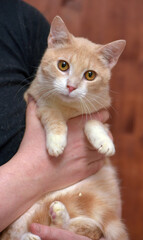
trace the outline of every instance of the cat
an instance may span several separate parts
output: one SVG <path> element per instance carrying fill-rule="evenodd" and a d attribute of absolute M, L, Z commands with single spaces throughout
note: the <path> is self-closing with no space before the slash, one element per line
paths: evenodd
<path fill-rule="evenodd" d="M 58 156 L 63 153 L 67 143 L 67 120 L 82 114 L 89 114 L 110 106 L 111 102 L 109 91 L 109 82 L 111 75 L 111 69 L 114 67 L 126 44 L 125 40 L 118 40 L 104 45 L 96 44 L 84 38 L 74 37 L 68 30 L 62 19 L 57 15 L 52 22 L 48 39 L 48 46 L 42 59 L 35 78 L 25 94 L 26 102 L 30 94 L 35 100 L 38 107 L 38 115 L 46 131 L 46 144 L 47 150 L 51 156 Z M 51 225 L 69 230 L 88 237 L 94 240 L 98 240 L 103 236 L 108 240 L 128 240 L 128 235 L 126 229 L 119 215 L 119 210 L 121 206 L 121 201 L 118 180 L 114 167 L 112 166 L 108 157 L 115 153 L 115 148 L 112 140 L 109 136 L 107 127 L 99 121 L 91 119 L 85 125 L 84 131 L 87 138 L 93 147 L 106 156 L 105 164 L 100 171 L 84 180 L 67 188 L 50 193 L 36 203 L 23 215 L 8 227 L 3 233 L 1 240 L 40 240 L 40 237 L 28 232 L 28 226 L 33 222 L 37 222 L 46 225 Z"/>

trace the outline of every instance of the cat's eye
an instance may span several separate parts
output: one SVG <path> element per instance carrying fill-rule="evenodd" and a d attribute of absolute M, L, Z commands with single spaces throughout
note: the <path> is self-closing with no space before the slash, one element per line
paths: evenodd
<path fill-rule="evenodd" d="M 58 68 L 62 71 L 67 71 L 69 69 L 69 65 L 68 62 L 67 62 L 63 60 L 59 60 L 58 63 Z"/>
<path fill-rule="evenodd" d="M 85 79 L 89 81 L 91 81 L 95 79 L 96 75 L 97 75 L 95 71 L 91 70 L 89 70 L 85 72 L 84 75 Z"/>

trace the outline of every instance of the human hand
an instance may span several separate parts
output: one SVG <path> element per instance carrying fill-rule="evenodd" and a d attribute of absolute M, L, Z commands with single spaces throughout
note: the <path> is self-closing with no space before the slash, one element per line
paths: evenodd
<path fill-rule="evenodd" d="M 83 128 L 86 120 L 86 118 L 80 116 L 73 119 L 69 120 L 68 127 L 69 130 L 68 135 L 68 143 L 66 148 L 63 154 L 57 158 L 51 157 L 48 154 L 45 143 L 45 132 L 39 120 L 36 115 L 36 105 L 34 101 L 30 101 L 27 108 L 26 117 L 26 129 L 25 134 L 19 149 L 18 154 L 23 154 L 31 160 L 25 163 L 29 165 L 29 172 L 31 169 L 35 171 L 34 173 L 38 179 L 39 185 L 41 190 L 41 194 L 59 189 L 68 186 L 77 182 L 93 174 L 101 168 L 103 164 L 104 160 L 104 156 L 100 154 L 88 143 L 86 138 L 84 134 Z M 105 110 L 101 112 L 93 115 L 94 118 L 103 122 L 105 122 L 108 118 L 108 114 Z"/>
<path fill-rule="evenodd" d="M 32 224 L 31 223 L 30 230 L 33 234 L 37 235 L 43 240 L 62 240 L 60 239 L 65 240 L 90 240 L 89 238 L 84 236 L 78 235 L 72 232 L 66 230 L 60 229 L 53 227 L 46 226 L 38 224 L 34 224 L 36 223 Z"/>
<path fill-rule="evenodd" d="M 45 226 L 40 224 L 33 223 L 30 227 L 30 231 L 34 234 L 39 236 L 42 240 L 62 240 L 60 239 L 65 240 L 90 240 L 89 238 L 84 236 L 78 235 L 72 232 L 66 230 L 60 229 L 53 227 Z M 101 238 L 100 240 L 106 240 L 105 238 Z"/>

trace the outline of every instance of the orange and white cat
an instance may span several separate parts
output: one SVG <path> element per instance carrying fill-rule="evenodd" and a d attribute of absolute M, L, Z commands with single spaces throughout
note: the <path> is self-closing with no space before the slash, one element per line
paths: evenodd
<path fill-rule="evenodd" d="M 42 59 L 35 78 L 30 87 L 25 94 L 25 99 L 27 99 L 28 94 L 32 96 L 37 103 L 38 109 L 38 115 L 46 131 L 46 146 L 50 155 L 55 156 L 62 154 L 67 143 L 67 120 L 73 117 L 83 114 L 89 114 L 110 106 L 111 102 L 109 94 L 109 82 L 111 75 L 111 70 L 117 62 L 125 46 L 125 40 L 120 40 L 104 45 L 95 44 L 86 39 L 74 37 L 68 30 L 60 17 L 55 17 L 51 25 L 50 34 L 48 38 L 48 46 Z M 112 139 L 108 135 L 108 129 L 101 123 L 95 120 L 90 120 L 85 125 L 84 132 L 90 143 L 101 153 L 107 156 L 105 163 L 101 170 L 94 175 L 74 185 L 64 189 L 50 193 L 36 203 L 23 215 L 6 229 L 2 235 L 1 240 L 39 240 L 39 237 L 28 232 L 28 227 L 32 222 L 36 222 L 47 225 L 52 225 L 72 231 L 78 234 L 84 235 L 94 240 L 98 240 L 103 236 L 108 240 L 128 240 L 128 235 L 119 215 L 121 204 L 120 194 L 116 172 L 107 157 L 116 153 Z"/>

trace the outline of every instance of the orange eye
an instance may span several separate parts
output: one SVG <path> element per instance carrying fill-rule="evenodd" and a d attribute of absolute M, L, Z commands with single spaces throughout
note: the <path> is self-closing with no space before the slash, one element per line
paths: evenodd
<path fill-rule="evenodd" d="M 95 79 L 96 75 L 97 75 L 95 71 L 89 70 L 90 71 L 86 71 L 84 74 L 85 79 L 89 81 L 91 81 Z"/>
<path fill-rule="evenodd" d="M 67 71 L 69 69 L 69 65 L 66 61 L 62 60 L 59 60 L 58 64 L 58 68 L 62 71 Z"/>

